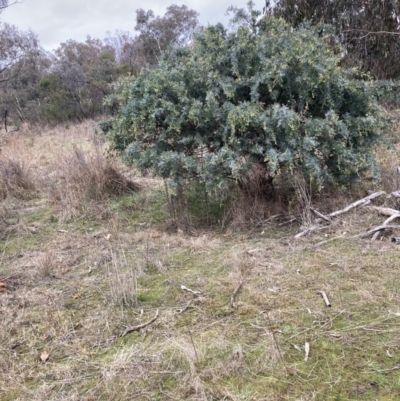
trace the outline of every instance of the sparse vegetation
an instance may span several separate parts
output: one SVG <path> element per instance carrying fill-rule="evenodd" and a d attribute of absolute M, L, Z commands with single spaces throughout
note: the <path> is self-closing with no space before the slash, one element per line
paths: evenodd
<path fill-rule="evenodd" d="M 398 143 L 400 121 L 395 82 L 369 82 L 367 76 L 341 68 L 336 39 L 323 30 L 300 24 L 307 2 L 302 2 L 294 17 L 296 28 L 254 10 L 251 0 L 246 10 L 231 7 L 234 17 L 231 31 L 219 25 L 200 28 L 194 41 L 192 34 L 197 25 L 197 13 L 184 6 L 169 6 L 165 17 L 155 17 L 152 11 L 137 10 L 137 37 L 121 32 L 103 42 L 89 37 L 84 44 L 69 40 L 58 48 L 56 66 L 39 48 L 35 35 L 1 24 L 0 34 L 15 41 L 0 43 L 2 72 L 1 104 L 11 107 L 1 115 L 0 142 L 0 401 L 123 401 L 127 400 L 252 401 L 280 400 L 285 401 L 392 401 L 400 399 L 399 361 L 400 277 L 398 257 L 400 205 Z M 383 120 L 376 99 L 384 103 L 390 149 L 378 141 Z M 27 125 L 25 121 L 51 121 L 80 120 L 79 124 L 42 128 Z M 288 19 L 294 1 L 276 1 L 275 9 Z M 115 118 L 100 123 L 81 119 L 102 113 L 108 108 Z M 141 171 L 126 166 L 113 152 L 125 150 Z M 115 149 L 108 149 L 96 127 L 111 135 Z M 133 74 L 111 85 L 107 84 L 129 71 Z M 363 67 L 375 66 L 367 56 Z M 112 90 L 104 108 L 102 98 Z M 9 2 L 0 0 L 0 12 Z M 272 14 L 267 0 L 264 12 Z M 139 73 L 143 66 L 154 68 Z M 397 14 L 389 12 L 390 22 Z"/>
<path fill-rule="evenodd" d="M 293 239 L 302 219 L 301 210 L 293 208 L 290 218 L 279 202 L 261 206 L 265 217 L 243 225 L 239 215 L 232 228 L 230 217 L 212 229 L 198 227 L 189 234 L 169 229 L 167 197 L 163 193 L 163 183 L 153 178 L 135 178 L 122 164 L 104 159 L 89 123 L 67 129 L 53 129 L 35 137 L 26 129 L 3 145 L 2 156 L 7 159 L 29 158 L 37 195 L 33 198 L 6 197 L 0 216 L 15 227 L 3 235 L 0 244 L 0 400 L 161 400 L 176 399 L 199 400 L 396 400 L 400 391 L 396 356 L 400 349 L 398 324 L 399 314 L 397 246 L 384 237 L 379 242 L 349 238 L 378 223 L 377 216 L 366 209 L 356 210 L 339 219 L 326 230 L 313 233 L 309 238 Z M 140 190 L 131 193 L 113 192 L 104 197 L 86 195 L 87 180 L 78 178 L 94 158 L 102 165 L 109 162 L 125 179 L 140 183 Z M 65 204 L 55 201 L 51 189 L 66 172 L 70 165 L 68 183 L 74 172 L 78 177 L 73 186 L 73 193 L 83 194 L 79 200 L 104 211 L 101 215 L 80 213 L 79 218 L 65 219 Z M 388 190 L 397 182 L 395 153 L 379 148 L 378 158 Z M 304 199 L 324 214 L 350 203 L 350 194 L 326 201 L 306 192 Z M 316 249 L 313 244 L 336 236 L 344 236 Z M 248 203 L 234 205 L 238 215 L 247 213 Z M 150 321 L 150 325 L 122 336 L 127 328 L 138 326 Z M 325 291 L 332 305 L 329 309 L 317 291 Z M 310 344 L 309 360 L 305 361 L 304 344 Z M 234 298 L 236 308 L 232 307 L 232 295 L 243 281 Z M 73 167 L 78 157 L 86 163 Z M 393 200 L 388 198 L 387 205 L 394 208 Z"/>

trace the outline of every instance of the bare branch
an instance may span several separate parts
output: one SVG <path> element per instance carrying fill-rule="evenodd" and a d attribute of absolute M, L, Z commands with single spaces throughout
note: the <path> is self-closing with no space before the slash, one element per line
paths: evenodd
<path fill-rule="evenodd" d="M 155 321 L 156 321 L 159 315 L 159 311 L 157 308 L 156 314 L 152 319 L 147 322 L 144 323 L 136 326 L 126 328 L 126 330 L 121 334 L 121 338 L 132 332 L 141 330 L 142 329 L 153 323 Z"/>
<path fill-rule="evenodd" d="M 237 294 L 240 290 L 244 283 L 244 282 L 243 278 L 233 292 L 231 296 L 231 304 L 232 308 L 237 309 L 237 306 L 234 301 Z"/>

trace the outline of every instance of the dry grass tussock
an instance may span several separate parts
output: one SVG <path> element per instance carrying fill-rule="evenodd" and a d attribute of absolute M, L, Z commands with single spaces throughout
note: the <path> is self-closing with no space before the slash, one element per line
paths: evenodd
<path fill-rule="evenodd" d="M 93 130 L 94 122 L 88 121 L 72 129 L 59 127 L 48 129 L 43 132 L 25 127 L 20 131 L 7 135 L 3 134 L 3 150 L 0 161 L 0 195 L 3 199 L 11 197 L 21 199 L 30 198 L 34 195 L 44 197 L 53 203 L 59 205 L 61 220 L 72 220 L 77 218 L 101 216 L 107 213 L 107 199 L 137 190 L 141 187 L 124 175 L 125 168 L 113 158 L 105 155 L 105 147 Z"/>
<path fill-rule="evenodd" d="M 104 219 L 87 219 L 89 211 L 79 211 L 68 220 L 53 219 L 61 214 L 64 203 L 54 198 L 58 182 L 79 187 L 68 175 L 68 168 L 84 170 L 97 155 L 90 129 L 83 124 L 75 129 L 54 131 L 31 137 L 13 137 L 3 151 L 9 158 L 17 147 L 34 167 L 36 184 L 42 199 L 8 199 L 0 206 L 0 216 L 21 228 L 0 240 L 0 400 L 42 401 L 209 400 L 254 401 L 271 400 L 397 400 L 399 395 L 400 310 L 398 246 L 386 240 L 374 241 L 350 238 L 380 221 L 381 217 L 365 209 L 355 210 L 337 219 L 337 223 L 298 240 L 293 237 L 300 227 L 301 213 L 293 207 L 291 214 L 296 219 L 272 218 L 285 210 L 266 208 L 264 218 L 253 217 L 254 226 L 249 230 L 249 219 L 243 217 L 247 230 L 197 230 L 195 236 L 163 230 L 169 216 L 161 212 L 167 201 L 160 184 L 149 179 L 146 190 L 105 200 L 69 190 L 86 202 L 105 206 Z M 302 208 L 309 207 L 308 200 L 322 212 L 338 209 L 355 199 L 333 198 L 325 202 L 305 191 Z M 324 239 L 340 236 L 345 232 L 346 236 L 315 249 L 314 244 Z M 318 291 L 325 291 L 332 305 L 327 307 Z M 309 358 L 305 360 L 306 343 L 310 347 Z M 21 226 L 37 228 L 31 232 Z M 139 328 L 127 333 L 127 328 Z"/>
<path fill-rule="evenodd" d="M 8 198 L 27 199 L 31 198 L 35 196 L 37 187 L 36 180 L 32 167 L 22 160 L 1 157 L 0 160 L 0 199 L 4 200 Z"/>
<path fill-rule="evenodd" d="M 50 181 L 48 187 L 50 194 L 50 200 L 60 205 L 63 215 L 63 219 L 66 220 L 84 216 L 88 217 L 101 213 L 101 208 L 97 207 L 101 201 L 107 200 L 110 196 L 116 196 L 139 190 L 140 186 L 124 177 L 119 171 L 115 161 L 105 158 L 102 150 L 96 147 L 93 153 L 86 153 L 74 145 L 71 153 L 67 155 L 60 155 L 60 158 L 54 168 L 55 174 Z"/>

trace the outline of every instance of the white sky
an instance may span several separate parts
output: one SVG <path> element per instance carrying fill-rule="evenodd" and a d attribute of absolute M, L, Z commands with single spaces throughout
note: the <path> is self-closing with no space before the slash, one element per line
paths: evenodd
<path fill-rule="evenodd" d="M 15 25 L 23 31 L 30 29 L 37 33 L 41 44 L 46 50 L 54 50 L 61 43 L 71 39 L 83 42 L 88 34 L 94 38 L 105 39 L 109 30 L 112 34 L 117 30 L 134 32 L 136 9 L 142 8 L 146 10 L 152 9 L 156 15 L 164 15 L 167 7 L 172 4 L 180 5 L 184 4 L 198 12 L 200 24 L 204 25 L 208 23 L 213 24 L 220 22 L 226 24 L 229 18 L 225 16 L 226 9 L 231 5 L 246 7 L 247 0 L 173 0 L 169 1 L 155 0 L 140 1 L 135 0 L 20 0 L 21 4 L 16 4 L 4 10 L 0 17 L 0 21 Z M 265 3 L 265 0 L 253 0 L 257 9 L 261 10 Z"/>

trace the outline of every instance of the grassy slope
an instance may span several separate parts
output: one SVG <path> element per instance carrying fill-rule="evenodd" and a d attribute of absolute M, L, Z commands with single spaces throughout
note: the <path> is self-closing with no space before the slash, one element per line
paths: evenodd
<path fill-rule="evenodd" d="M 292 238 L 298 227 L 269 223 L 250 232 L 223 234 L 210 230 L 191 237 L 165 231 L 164 195 L 155 181 L 143 181 L 144 189 L 134 195 L 90 202 L 82 207 L 70 197 L 53 195 L 65 171 L 57 172 L 57 165 L 76 142 L 86 152 L 92 152 L 93 137 L 89 124 L 68 131 L 60 130 L 40 134 L 22 133 L 3 144 L 2 163 L 10 156 L 29 160 L 38 193 L 18 200 L 10 196 L 3 202 L 0 250 L 0 279 L 8 290 L 0 292 L 0 400 L 9 400 L 357 400 L 398 400 L 400 396 L 400 329 L 399 248 L 387 241 L 344 239 L 333 241 L 317 249 L 312 245 L 320 240 L 346 232 L 358 233 L 379 222 L 380 218 L 366 212 L 349 213 L 329 230 L 298 241 Z M 126 328 L 151 320 L 158 310 L 160 315 L 156 321 L 142 330 L 120 337 Z M 236 296 L 236 310 L 231 305 L 231 294 L 243 279 L 244 283 Z M 328 293 L 332 306 L 327 308 L 317 290 Z M 303 349 L 306 342 L 310 343 L 310 358 L 305 362 Z M 181 289 L 181 285 L 202 293 L 195 295 Z M 40 359 L 43 352 L 50 354 L 46 363 Z"/>

